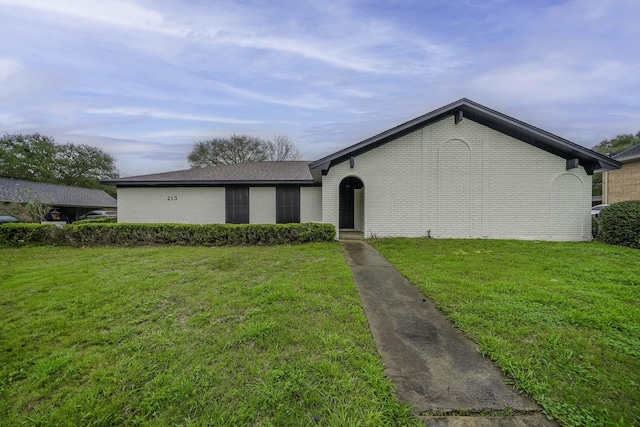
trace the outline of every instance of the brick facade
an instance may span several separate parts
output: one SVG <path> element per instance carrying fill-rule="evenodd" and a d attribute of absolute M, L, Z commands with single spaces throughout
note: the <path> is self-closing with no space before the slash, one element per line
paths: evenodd
<path fill-rule="evenodd" d="M 608 192 L 607 197 L 605 202 L 610 204 L 628 200 L 640 200 L 640 159 L 628 163 L 624 163 L 622 168 L 617 170 L 606 171 L 607 177 L 602 180 L 606 180 L 602 184 L 607 186 L 602 189 Z"/>
<path fill-rule="evenodd" d="M 118 222 L 147 223 L 161 223 L 168 222 L 197 224 L 216 223 L 225 223 L 225 187 L 118 187 Z M 276 223 L 276 187 L 249 187 L 250 223 Z M 300 202 L 301 222 L 322 221 L 321 203 L 321 187 L 301 187 Z"/>
<path fill-rule="evenodd" d="M 302 223 L 307 222 L 322 222 L 322 189 L 319 187 L 300 187 L 300 220 Z"/>
<path fill-rule="evenodd" d="M 271 224 L 276 223 L 276 187 L 250 187 L 249 192 L 249 201 L 250 223 L 259 224 Z"/>
<path fill-rule="evenodd" d="M 153 188 L 145 187 L 141 188 L 117 187 L 118 222 L 147 223 L 161 223 L 168 222 L 201 224 L 202 223 L 225 223 L 225 187 L 167 187 Z"/>
<path fill-rule="evenodd" d="M 582 167 L 568 171 L 564 159 L 472 121 L 464 119 L 456 125 L 453 117 L 448 117 L 355 157 L 352 169 L 349 160 L 332 166 L 322 181 L 323 222 L 339 225 L 339 184 L 346 177 L 355 176 L 364 183 L 364 221 L 362 229 L 367 237 L 398 236 L 415 237 L 428 235 L 439 238 L 498 238 L 560 240 L 590 240 L 591 178 Z"/>

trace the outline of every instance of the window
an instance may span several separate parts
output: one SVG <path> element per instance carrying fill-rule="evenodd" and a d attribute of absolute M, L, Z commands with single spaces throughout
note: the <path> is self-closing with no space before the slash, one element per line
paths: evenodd
<path fill-rule="evenodd" d="M 300 223 L 300 187 L 276 187 L 276 223 Z"/>
<path fill-rule="evenodd" d="M 249 187 L 226 187 L 225 190 L 226 214 L 226 223 L 234 223 L 236 224 L 249 223 Z"/>

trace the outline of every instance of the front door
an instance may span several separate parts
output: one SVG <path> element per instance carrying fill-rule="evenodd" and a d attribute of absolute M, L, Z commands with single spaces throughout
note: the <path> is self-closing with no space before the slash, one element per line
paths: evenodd
<path fill-rule="evenodd" d="M 354 188 L 348 185 L 344 186 L 344 188 L 341 184 L 339 191 L 339 229 L 354 229 Z"/>
<path fill-rule="evenodd" d="M 362 205 L 357 207 L 355 199 L 354 190 L 358 190 L 363 189 L 364 185 L 360 179 L 356 177 L 351 176 L 343 179 L 339 186 L 339 228 L 351 230 L 355 229 L 356 210 L 359 214 L 359 228 L 363 219 Z"/>

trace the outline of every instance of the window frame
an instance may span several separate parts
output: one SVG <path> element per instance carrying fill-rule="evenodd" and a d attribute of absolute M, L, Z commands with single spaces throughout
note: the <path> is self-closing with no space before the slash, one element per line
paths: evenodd
<path fill-rule="evenodd" d="M 301 209 L 300 194 L 300 186 L 276 186 L 276 223 L 280 224 L 291 223 L 300 223 L 300 213 Z"/>
<path fill-rule="evenodd" d="M 234 186 L 232 187 L 225 187 L 225 222 L 229 224 L 248 224 L 250 221 L 250 211 L 249 186 Z"/>

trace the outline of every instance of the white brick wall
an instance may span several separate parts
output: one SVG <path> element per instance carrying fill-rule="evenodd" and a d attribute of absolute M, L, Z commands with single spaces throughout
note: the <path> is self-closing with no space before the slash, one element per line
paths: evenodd
<path fill-rule="evenodd" d="M 364 188 L 360 189 L 354 189 L 354 229 L 360 231 L 364 231 Z"/>
<path fill-rule="evenodd" d="M 276 187 L 250 187 L 249 189 L 250 223 L 259 224 L 272 224 L 276 222 Z"/>
<path fill-rule="evenodd" d="M 117 189 L 118 195 L 118 222 L 151 223 L 191 223 L 195 224 L 214 223 L 225 223 L 225 187 L 176 187 L 156 188 L 152 187 L 136 188 L 121 187 Z M 249 187 L 250 223 L 276 223 L 276 187 Z M 300 191 L 301 215 L 301 222 L 322 222 L 322 189 L 318 187 L 301 187 Z"/>
<path fill-rule="evenodd" d="M 553 240 L 590 240 L 591 177 L 587 175 L 582 167 L 566 172 L 564 159 L 466 119 L 455 126 L 452 116 L 356 157 L 353 170 L 347 161 L 333 167 L 323 179 L 322 193 L 323 221 L 338 226 L 338 190 L 341 180 L 348 176 L 356 176 L 364 182 L 364 235 L 416 237 L 429 234 L 436 237 L 507 238 Z"/>
<path fill-rule="evenodd" d="M 322 187 L 300 187 L 300 220 L 302 223 L 307 222 L 322 222 Z"/>
<path fill-rule="evenodd" d="M 122 187 L 117 189 L 118 215 L 118 222 L 151 223 L 159 223 L 170 222 L 199 224 L 210 223 L 225 223 L 225 192 L 223 187 L 202 187 L 130 188 Z"/>

